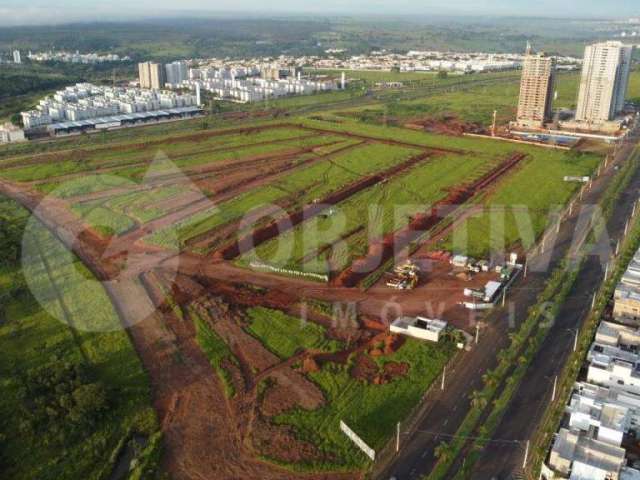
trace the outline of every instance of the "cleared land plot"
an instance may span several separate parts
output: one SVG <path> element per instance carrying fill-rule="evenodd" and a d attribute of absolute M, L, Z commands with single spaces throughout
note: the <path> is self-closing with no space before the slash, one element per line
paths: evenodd
<path fill-rule="evenodd" d="M 313 446 L 317 451 L 309 457 L 303 454 L 294 462 L 287 461 L 288 455 L 284 451 L 281 457 L 264 456 L 269 460 L 299 471 L 349 471 L 367 467 L 368 460 L 339 429 L 339 421 L 344 420 L 373 448 L 378 449 L 394 435 L 396 422 L 403 420 L 420 399 L 454 353 L 455 346 L 447 341 L 436 344 L 392 337 L 395 348 L 385 350 L 386 340 L 380 337 L 366 341 L 366 345 L 358 351 L 346 350 L 343 342 L 328 339 L 328 330 L 321 326 L 268 308 L 251 308 L 245 312 L 249 324 L 245 329 L 285 363 L 303 350 L 328 352 L 313 358 L 323 359 L 317 369 L 306 373 L 302 366 L 294 364 L 292 368 L 316 384 L 325 396 L 322 405 L 314 409 L 292 406 L 262 420 L 276 426 L 290 428 L 296 440 Z M 278 387 L 272 382 L 267 381 L 260 386 L 262 402 L 267 401 Z"/>
<path fill-rule="evenodd" d="M 319 464 L 293 465 L 298 470 L 349 470 L 362 468 L 368 464 L 368 460 L 339 429 L 339 423 L 342 419 L 366 442 L 374 449 L 380 449 L 393 435 L 398 421 L 404 420 L 413 407 L 417 404 L 427 389 L 437 377 L 453 354 L 454 349 L 452 344 L 429 344 L 409 339 L 398 351 L 390 355 L 378 358 L 366 357 L 380 369 L 392 362 L 407 370 L 386 384 L 376 385 L 354 377 L 355 355 L 344 365 L 330 362 L 324 365 L 321 370 L 307 375 L 322 389 L 327 404 L 312 412 L 296 409 L 282 414 L 273 419 L 274 423 L 293 427 L 298 438 L 316 445 L 327 457 L 336 459 Z"/>
<path fill-rule="evenodd" d="M 166 215 L 168 211 L 213 194 L 230 189 L 236 185 L 258 180 L 261 176 L 274 175 L 320 156 L 330 154 L 333 149 L 344 148 L 354 142 L 339 135 L 322 135 L 299 128 L 274 124 L 263 128 L 253 128 L 241 133 L 223 131 L 185 140 L 157 142 L 152 145 L 133 145 L 112 151 L 98 150 L 89 154 L 74 152 L 79 160 L 44 160 L 21 167 L 12 167 L 3 172 L 4 177 L 13 181 L 32 182 L 44 193 L 51 193 L 72 203 L 72 209 L 97 231 L 105 235 L 122 234 L 136 227 Z M 88 201 L 73 202 L 81 196 L 97 199 Z"/>
<path fill-rule="evenodd" d="M 548 150 L 544 150 L 537 155 L 526 160 L 525 164 L 512 175 L 502 180 L 495 190 L 482 202 L 483 208 L 478 215 L 474 215 L 457 225 L 452 234 L 439 247 L 458 253 L 462 253 L 478 258 L 487 257 L 492 251 L 503 252 L 505 248 L 518 247 L 528 248 L 534 245 L 546 228 L 554 219 L 549 217 L 555 209 L 562 209 L 582 184 L 563 182 L 564 175 L 575 176 L 590 175 L 601 161 L 601 156 L 590 154 L 574 154 Z"/>
<path fill-rule="evenodd" d="M 259 127 L 249 128 L 239 133 L 233 130 L 209 132 L 162 141 L 121 145 L 106 149 L 81 150 L 51 154 L 26 163 L 16 162 L 4 162 L 6 167 L 0 175 L 8 180 L 24 182 L 47 180 L 39 186 L 44 191 L 50 191 L 60 183 L 56 178 L 82 173 L 108 170 L 115 175 L 128 178 L 141 178 L 148 167 L 158 156 L 167 157 L 179 167 L 195 166 L 207 163 L 229 160 L 242 156 L 253 155 L 269 151 L 286 150 L 289 146 L 286 142 L 293 141 L 295 146 L 303 146 L 314 142 L 307 131 L 288 126 L 279 128 L 275 125 L 265 128 Z"/>
<path fill-rule="evenodd" d="M 258 260 L 285 268 L 323 274 L 344 269 L 357 257 L 366 254 L 370 239 L 378 239 L 386 234 L 404 228 L 415 213 L 424 213 L 436 202 L 447 196 L 448 189 L 473 181 L 499 163 L 502 159 L 479 154 L 469 155 L 450 155 L 435 157 L 425 164 L 418 165 L 398 176 L 364 190 L 336 205 L 332 215 L 319 216 L 301 224 L 294 229 L 258 247 L 243 258 L 242 263 Z"/>
<path fill-rule="evenodd" d="M 181 247 L 191 239 L 230 222 L 236 222 L 251 212 L 255 212 L 266 207 L 276 205 L 282 208 L 294 208 L 321 199 L 328 194 L 341 188 L 365 176 L 406 161 L 412 156 L 421 153 L 419 149 L 371 143 L 358 146 L 345 152 L 340 152 L 330 158 L 291 172 L 286 176 L 264 186 L 239 195 L 210 209 L 201 212 L 177 224 L 155 233 L 146 239 L 150 242 L 163 246 L 172 246 L 173 238 L 177 237 Z"/>
<path fill-rule="evenodd" d="M 414 204 L 428 205 L 445 196 L 447 187 L 452 188 L 471 181 L 511 153 L 521 152 L 527 155 L 524 163 L 511 172 L 483 196 L 474 198 L 473 203 L 519 211 L 517 220 L 513 214 L 506 216 L 504 230 L 494 230 L 494 237 L 507 248 L 523 243 L 518 225 L 531 221 L 531 240 L 536 242 L 546 226 L 548 213 L 553 207 L 565 205 L 579 185 L 562 181 L 565 175 L 590 175 L 601 159 L 600 155 L 575 153 L 466 137 L 451 137 L 394 128 L 387 128 L 348 121 L 340 123 L 309 121 L 312 125 L 323 129 L 345 131 L 387 139 L 392 139 L 434 147 L 447 147 L 482 153 L 457 156 L 436 157 L 430 163 L 415 167 L 411 172 L 365 190 L 337 205 L 333 215 L 320 216 L 304 223 L 281 236 L 259 246 L 241 259 L 242 265 L 257 260 L 292 270 L 325 274 L 331 271 L 339 271 L 365 252 L 370 238 L 380 238 L 381 234 L 398 229 L 392 222 L 394 210 L 400 205 L 410 205 L 400 214 L 406 218 L 417 211 Z M 468 241 L 461 233 L 468 222 L 457 225 L 454 236 L 439 243 L 438 248 L 484 257 L 491 251 L 490 214 L 469 219 Z M 382 205 L 381 211 L 371 216 L 370 205 Z M 453 245 L 452 238 L 464 238 L 464 245 Z"/>

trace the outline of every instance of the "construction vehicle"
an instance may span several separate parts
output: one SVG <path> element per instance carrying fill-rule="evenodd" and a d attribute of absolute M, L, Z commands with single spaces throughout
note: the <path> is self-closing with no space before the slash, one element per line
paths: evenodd
<path fill-rule="evenodd" d="M 416 275 L 420 273 L 420 269 L 415 263 L 410 260 L 401 265 L 396 266 L 394 269 L 394 273 L 399 276 L 407 276 Z"/>
<path fill-rule="evenodd" d="M 392 278 L 387 281 L 386 285 L 391 288 L 398 290 L 411 290 L 417 287 L 419 279 L 420 268 L 410 260 L 401 265 L 396 266 L 394 269 L 394 274 Z"/>

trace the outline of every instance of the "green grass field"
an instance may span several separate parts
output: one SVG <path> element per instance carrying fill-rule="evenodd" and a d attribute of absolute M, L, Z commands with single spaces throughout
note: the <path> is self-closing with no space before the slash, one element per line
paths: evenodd
<path fill-rule="evenodd" d="M 571 154 L 555 151 L 546 151 L 528 159 L 515 173 L 501 181 L 496 189 L 484 201 L 484 212 L 468 219 L 457 227 L 451 236 L 438 247 L 455 252 L 479 258 L 487 257 L 492 251 L 503 252 L 510 247 L 521 246 L 527 249 L 533 246 L 547 227 L 555 220 L 549 217 L 554 208 L 562 209 L 579 188 L 580 184 L 563 182 L 564 175 L 581 176 L 589 175 L 594 171 L 601 159 L 599 155 L 587 154 Z"/>
<path fill-rule="evenodd" d="M 362 106 L 345 110 L 342 115 L 354 116 L 364 121 L 379 124 L 385 120 L 400 124 L 414 118 L 441 118 L 448 115 L 454 115 L 463 122 L 476 123 L 486 127 L 492 125 L 494 109 L 498 114 L 497 119 L 499 125 L 504 125 L 515 118 L 520 86 L 518 80 L 492 85 L 467 85 L 452 92 L 443 92 L 434 96 L 426 96 L 412 100 L 403 100 L 399 97 L 383 101 L 378 104 Z M 580 74 L 576 73 L 562 73 L 557 76 L 556 89 L 558 96 L 554 103 L 554 108 L 576 108 Z M 640 98 L 640 71 L 634 71 L 631 76 L 628 94 L 629 99 Z"/>
<path fill-rule="evenodd" d="M 374 385 L 353 378 L 349 373 L 352 365 L 326 364 L 321 371 L 308 375 L 321 388 L 327 401 L 326 405 L 312 412 L 296 410 L 282 414 L 274 419 L 276 423 L 292 426 L 300 439 L 308 441 L 317 446 L 327 457 L 336 459 L 321 464 L 295 465 L 295 469 L 312 470 L 350 470 L 364 468 L 370 462 L 339 429 L 339 423 L 342 419 L 366 442 L 374 449 L 380 449 L 394 434 L 397 422 L 404 420 L 439 374 L 452 355 L 455 349 L 451 343 L 431 344 L 409 339 L 399 351 L 376 361 L 380 367 L 389 362 L 405 363 L 410 367 L 406 376 L 396 378 L 388 384 Z"/>
<path fill-rule="evenodd" d="M 142 141 L 125 144 L 119 148 L 100 148 L 99 141 L 93 149 L 72 151 L 65 155 L 53 155 L 50 162 L 25 166 L 12 160 L 11 163 L 17 163 L 17 168 L 5 168 L 0 172 L 0 176 L 9 180 L 21 182 L 49 180 L 44 188 L 47 192 L 52 190 L 51 183 L 57 185 L 61 182 L 55 178 L 70 174 L 93 173 L 100 168 L 109 168 L 110 174 L 122 177 L 141 180 L 155 158 L 161 161 L 170 160 L 176 167 L 185 168 L 272 152 L 285 151 L 293 146 L 302 147 L 315 144 L 316 140 L 303 130 L 289 127 L 285 128 L 270 128 L 260 131 L 225 134 L 224 130 L 210 137 L 204 132 L 204 138 L 196 139 L 178 137 L 169 142 L 165 141 L 147 143 Z M 264 146 L 265 142 L 294 142 L 292 143 L 275 143 Z"/>
<path fill-rule="evenodd" d="M 326 330 L 317 324 L 308 322 L 304 323 L 301 319 L 287 315 L 280 311 L 260 307 L 247 310 L 248 316 L 251 322 L 248 331 L 263 343 L 265 347 L 282 359 L 287 359 L 301 350 L 318 350 L 326 352 L 335 352 L 341 347 L 340 343 L 326 338 Z"/>
<path fill-rule="evenodd" d="M 379 449 L 392 436 L 397 422 L 404 419 L 414 407 L 454 353 L 455 346 L 447 341 L 436 344 L 426 343 L 409 339 L 396 353 L 373 360 L 381 370 L 389 362 L 405 364 L 409 367 L 407 375 L 394 378 L 391 382 L 383 385 L 370 384 L 353 378 L 350 371 L 353 366 L 353 355 L 347 366 L 329 362 L 320 371 L 308 374 L 309 378 L 319 386 L 325 397 L 326 405 L 312 412 L 295 408 L 272 419 L 277 424 L 292 426 L 298 439 L 314 444 L 321 452 L 323 457 L 334 459 L 322 463 L 285 465 L 296 470 L 352 470 L 365 467 L 368 461 L 339 430 L 339 421 L 344 419 L 372 448 Z M 247 310 L 247 316 L 250 322 L 247 330 L 265 345 L 264 346 L 283 360 L 290 358 L 303 349 L 312 349 L 327 352 L 337 352 L 345 347 L 338 341 L 326 339 L 326 330 L 322 327 L 268 308 L 257 307 Z"/>
<path fill-rule="evenodd" d="M 226 360 L 236 364 L 237 361 L 235 357 L 227 345 L 206 323 L 196 312 L 191 311 L 191 315 L 195 325 L 196 331 L 196 340 L 207 357 L 223 385 L 226 396 L 230 398 L 235 395 L 235 389 L 229 373 L 222 364 Z"/>
<path fill-rule="evenodd" d="M 320 127 L 330 132 L 319 134 L 294 125 L 240 133 L 221 131 L 194 137 L 177 138 L 156 143 L 137 142 L 115 148 L 95 148 L 70 152 L 68 158 L 58 155 L 49 163 L 20 165 L 19 160 L 2 160 L 7 167 L 0 175 L 14 181 L 38 181 L 37 188 L 73 202 L 74 196 L 144 183 L 146 178 L 171 174 L 184 175 L 204 165 L 317 149 L 312 152 L 294 154 L 297 162 L 328 154 L 348 145 L 350 149 L 302 168 L 294 168 L 276 181 L 242 193 L 154 233 L 145 239 L 151 243 L 170 248 L 185 248 L 189 241 L 223 226 L 237 222 L 248 213 L 267 205 L 276 205 L 290 211 L 317 200 L 355 181 L 361 176 L 368 175 L 405 161 L 425 147 L 453 149 L 462 151 L 412 169 L 382 185 L 374 186 L 354 195 L 336 207 L 337 214 L 308 221 L 275 241 L 268 242 L 243 259 L 243 264 L 256 257 L 273 264 L 316 273 L 342 269 L 366 252 L 369 239 L 400 228 L 410 215 L 443 197 L 446 189 L 471 180 L 497 161 L 517 151 L 530 156 L 521 172 L 507 179 L 491 195 L 491 204 L 526 205 L 532 210 L 534 238 L 542 231 L 546 214 L 551 205 L 565 203 L 576 187 L 559 181 L 564 175 L 589 174 L 598 161 L 596 156 L 574 156 L 541 148 L 467 137 L 455 137 L 378 125 L 325 113 L 326 121 L 301 117 L 292 120 L 310 127 Z M 177 185 L 166 185 L 87 202 L 73 204 L 73 210 L 100 233 L 106 235 L 121 234 L 166 214 L 171 202 L 187 190 Z M 506 109 L 517 96 L 517 83 L 440 94 L 432 98 L 395 103 L 403 108 L 438 108 L 440 112 L 452 110 L 464 115 L 465 108 L 475 115 L 488 115 L 490 101 L 503 102 Z M 469 252 L 486 255 L 491 249 L 486 238 L 487 218 L 477 218 L 470 222 Z M 399 140 L 416 146 L 407 147 L 370 141 L 358 146 L 358 140 L 343 136 L 352 132 L 382 140 Z M 559 76 L 560 101 L 565 102 L 576 83 L 576 74 Z M 509 215 L 506 230 L 506 246 L 519 242 L 515 220 Z M 525 184 L 533 175 L 545 186 L 529 193 Z M 379 211 L 369 220 L 372 205 L 381 205 Z M 85 175 L 104 167 L 104 176 Z M 220 246 L 220 240 L 215 240 L 206 250 Z M 403 212 L 399 215 L 394 212 L 399 204 Z M 446 248 L 461 249 L 448 242 Z M 478 98 L 486 103 L 479 108 Z"/>
<path fill-rule="evenodd" d="M 33 258 L 26 270 L 29 275 L 31 288 L 39 293 L 40 304 L 35 300 L 25 282 L 18 260 L 21 233 L 27 218 L 27 212 L 12 202 L 0 199 L 0 244 L 4 253 L 15 252 L 0 260 L 0 283 L 2 287 L 0 307 L 0 346 L 4 358 L 0 366 L 0 383 L 3 393 L 0 397 L 0 469 L 7 478 L 17 479 L 106 478 L 112 469 L 120 448 L 132 434 L 137 433 L 149 437 L 155 437 L 158 427 L 155 413 L 151 406 L 149 381 L 124 330 L 103 333 L 71 329 L 68 324 L 91 326 L 102 328 L 119 325 L 119 320 L 106 294 L 98 282 L 80 282 L 78 278 L 91 279 L 90 273 L 77 261 L 64 263 L 64 247 L 42 227 L 31 229 L 31 240 L 37 243 L 41 258 Z M 57 412 L 80 401 L 80 391 L 57 390 L 47 407 L 48 417 L 34 417 L 21 399 L 25 386 L 25 375 L 61 370 L 65 365 L 86 370 L 91 383 L 83 391 L 98 385 L 104 392 L 107 408 L 89 417 L 89 401 L 69 417 L 59 417 Z M 53 312 L 67 323 L 52 317 Z M 44 257 L 49 267 L 45 268 Z"/>
<path fill-rule="evenodd" d="M 242 263 L 258 260 L 285 268 L 323 274 L 346 268 L 357 257 L 366 254 L 370 238 L 377 238 L 406 226 L 410 216 L 427 211 L 430 205 L 447 196 L 447 189 L 465 182 L 472 181 L 493 166 L 499 163 L 500 158 L 475 154 L 471 155 L 449 155 L 435 157 L 425 164 L 419 165 L 385 183 L 373 186 L 356 194 L 335 206 L 333 215 L 317 217 L 301 224 L 294 229 L 258 247 L 244 256 Z M 320 255 L 314 254 L 326 245 L 333 245 Z M 345 233 L 353 233 L 344 238 Z"/>
<path fill-rule="evenodd" d="M 188 219 L 151 235 L 147 241 L 164 246 L 171 246 L 176 235 L 181 246 L 190 239 L 226 223 L 238 220 L 251 211 L 261 207 L 276 204 L 286 199 L 294 199 L 293 206 L 298 206 L 312 202 L 364 176 L 402 162 L 420 151 L 415 149 L 379 144 L 368 144 L 336 155 L 329 161 L 317 162 L 303 169 L 295 170 L 275 184 L 270 184 L 242 194 L 211 209 L 196 214 Z"/>

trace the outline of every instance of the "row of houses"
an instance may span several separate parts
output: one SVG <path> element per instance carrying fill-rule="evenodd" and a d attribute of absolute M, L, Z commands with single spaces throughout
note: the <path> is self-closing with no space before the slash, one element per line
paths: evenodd
<path fill-rule="evenodd" d="M 576 383 L 561 427 L 556 436 L 547 461 L 543 466 L 542 477 L 548 480 L 562 479 L 583 480 L 640 480 L 640 446 L 637 438 L 640 433 L 640 250 L 634 258 L 616 288 L 612 321 L 603 321 L 599 326 L 593 343 L 587 355 L 586 378 Z"/>

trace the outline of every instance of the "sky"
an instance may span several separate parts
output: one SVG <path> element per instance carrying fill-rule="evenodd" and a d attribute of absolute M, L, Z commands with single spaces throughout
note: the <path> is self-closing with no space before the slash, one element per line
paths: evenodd
<path fill-rule="evenodd" d="M 213 1 L 189 0 L 95 0 L 0 0 L 0 26 L 35 24 L 66 23 L 80 21 L 113 20 L 178 15 L 184 16 L 201 12 L 222 13 L 269 14 L 296 13 L 362 15 L 366 14 L 389 15 L 499 15 L 621 18 L 631 16 L 640 16 L 640 2 L 636 0 L 434 0 L 271 0 L 217 0 Z"/>

